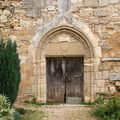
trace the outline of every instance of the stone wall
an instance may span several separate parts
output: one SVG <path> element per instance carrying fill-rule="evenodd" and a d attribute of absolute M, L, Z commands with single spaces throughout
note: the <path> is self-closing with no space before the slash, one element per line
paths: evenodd
<path fill-rule="evenodd" d="M 27 95 L 31 94 L 35 95 L 37 90 L 35 85 L 38 84 L 36 79 L 35 81 L 36 73 L 36 72 L 34 68 L 34 61 L 32 57 L 29 53 L 29 46 L 31 46 L 32 41 L 34 37 L 38 31 L 40 27 L 44 25 L 49 24 L 54 17 L 65 13 L 73 17 L 77 20 L 82 20 L 91 30 L 94 35 L 95 36 L 99 38 L 99 46 L 100 46 L 102 50 L 102 54 L 101 61 L 98 67 L 95 71 L 94 78 L 95 76 L 94 89 L 94 93 L 101 92 L 116 92 L 116 91 L 113 87 L 113 85 L 109 84 L 109 80 L 120 80 L 120 24 L 120 0 L 65 0 L 67 1 L 61 0 L 0 0 L 0 36 L 9 37 L 13 38 L 11 39 L 17 41 L 19 56 L 20 54 L 21 64 L 21 68 L 22 78 L 20 88 L 20 95 Z"/>

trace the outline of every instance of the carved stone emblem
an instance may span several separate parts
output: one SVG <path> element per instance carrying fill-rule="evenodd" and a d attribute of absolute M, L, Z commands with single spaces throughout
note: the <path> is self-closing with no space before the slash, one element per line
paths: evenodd
<path fill-rule="evenodd" d="M 61 51 L 63 51 L 64 52 L 69 50 L 69 48 L 70 36 L 60 36 L 59 39 L 60 47 Z"/>

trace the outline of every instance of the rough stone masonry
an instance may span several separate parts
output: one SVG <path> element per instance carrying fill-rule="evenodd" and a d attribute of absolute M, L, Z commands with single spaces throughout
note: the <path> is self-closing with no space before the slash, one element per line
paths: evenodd
<path fill-rule="evenodd" d="M 17 44 L 19 55 L 21 62 L 21 81 L 19 93 L 19 97 L 23 97 L 30 96 L 35 97 L 39 101 L 46 101 L 47 97 L 46 92 L 47 92 L 46 83 L 46 67 L 45 56 L 54 56 L 71 55 L 79 55 L 77 56 L 83 55 L 85 56 L 84 61 L 84 101 L 93 101 L 98 93 L 107 93 L 112 94 L 120 91 L 120 0 L 0 0 L 0 36 L 9 37 L 17 41 Z M 59 51 L 57 45 L 57 44 L 62 45 L 64 50 L 60 49 Z M 71 48 L 70 50 L 66 47 L 69 42 Z M 62 39 L 66 40 L 63 43 Z M 58 50 L 58 52 L 54 52 Z"/>

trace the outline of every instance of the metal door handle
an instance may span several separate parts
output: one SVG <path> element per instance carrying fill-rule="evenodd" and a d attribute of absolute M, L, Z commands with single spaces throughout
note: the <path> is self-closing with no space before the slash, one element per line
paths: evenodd
<path fill-rule="evenodd" d="M 70 78 L 69 80 L 68 77 L 65 75 L 64 75 L 62 81 L 63 82 L 71 82 Z"/>
<path fill-rule="evenodd" d="M 78 75 L 74 76 L 74 78 L 80 78 L 81 76 L 82 75 Z"/>

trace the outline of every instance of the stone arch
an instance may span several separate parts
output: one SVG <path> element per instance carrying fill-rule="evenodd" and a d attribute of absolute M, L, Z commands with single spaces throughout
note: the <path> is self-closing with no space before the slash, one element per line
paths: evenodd
<path fill-rule="evenodd" d="M 49 22 L 44 25 L 39 27 L 37 32 L 32 41 L 30 48 L 34 48 L 32 49 L 36 50 L 36 47 L 37 49 L 39 45 L 39 41 L 40 43 L 41 41 L 45 36 L 45 35 L 49 34 L 52 30 L 54 30 L 58 28 L 58 29 L 64 26 L 68 26 L 68 28 L 71 28 L 74 32 L 74 30 L 79 31 L 79 35 L 80 34 L 85 37 L 86 37 L 86 38 L 90 43 L 92 46 L 93 49 L 94 47 L 94 56 L 97 57 L 101 57 L 102 53 L 101 55 L 101 47 L 100 47 L 98 42 L 100 41 L 98 37 L 93 34 L 91 30 L 85 22 L 81 20 L 77 20 L 77 19 L 67 14 L 63 15 L 65 14 L 60 15 L 62 14 L 59 15 L 53 18 L 53 20 Z M 35 51 L 33 52 L 35 53 Z"/>
<path fill-rule="evenodd" d="M 39 42 L 37 47 L 36 48 L 35 52 L 36 54 L 35 53 L 36 56 L 34 57 L 39 58 L 41 53 L 44 48 L 45 50 L 45 45 L 46 47 L 49 41 L 50 43 L 51 38 L 55 38 L 53 37 L 56 36 L 60 34 L 65 33 L 70 34 L 75 36 L 77 41 L 79 41 L 83 46 L 85 50 L 84 56 L 89 57 L 90 57 L 94 58 L 95 54 L 96 54 L 94 50 L 93 51 L 93 47 L 92 45 L 86 36 L 85 36 L 79 31 L 74 28 L 67 26 L 62 26 L 58 27 L 54 29 L 53 29 L 45 34 L 41 40 Z"/>
<path fill-rule="evenodd" d="M 45 57 L 49 54 L 46 54 L 46 49 L 50 42 L 52 38 L 63 33 L 68 33 L 66 34 L 74 35 L 76 39 L 82 46 L 84 50 L 85 51 L 81 54 L 76 54 L 79 55 L 84 56 L 84 101 L 86 102 L 95 100 L 94 99 L 94 88 L 95 78 L 94 76 L 99 64 L 101 55 L 101 49 L 99 45 L 98 44 L 99 39 L 96 37 L 94 35 L 91 31 L 89 27 L 84 23 L 80 21 L 78 22 L 76 19 L 72 18 L 72 23 L 71 20 L 66 17 L 63 19 L 62 20 L 55 23 L 49 29 L 46 24 L 46 26 L 42 26 L 42 28 L 39 28 L 39 30 L 35 36 L 32 42 L 29 53 L 30 53 L 33 59 L 34 72 L 34 76 L 33 78 L 36 82 L 35 89 L 35 93 L 38 101 L 46 101 L 46 64 Z M 54 20 L 50 23 L 52 24 L 54 21 Z M 44 29 L 44 31 L 41 31 L 41 29 Z"/>

